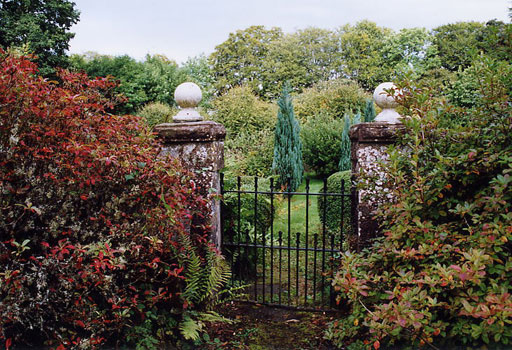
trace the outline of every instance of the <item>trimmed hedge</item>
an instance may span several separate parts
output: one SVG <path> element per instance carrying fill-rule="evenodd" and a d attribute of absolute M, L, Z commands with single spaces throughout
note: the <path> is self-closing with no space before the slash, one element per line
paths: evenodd
<path fill-rule="evenodd" d="M 326 204 L 327 206 L 325 209 L 325 224 L 327 229 L 332 232 L 338 232 L 340 231 L 342 215 L 342 199 L 344 202 L 343 212 L 344 216 L 343 229 L 343 234 L 345 237 L 350 234 L 351 226 L 351 201 L 349 197 L 338 197 L 330 196 L 325 199 L 323 196 L 318 196 L 318 209 L 320 220 L 324 224 L 324 208 Z M 327 180 L 327 193 L 350 193 L 351 181 L 351 170 L 338 172 L 331 175 Z M 342 183 L 344 180 L 344 188 L 342 188 Z"/>
<path fill-rule="evenodd" d="M 256 236 L 256 240 L 261 243 L 263 235 L 266 235 L 272 223 L 271 219 L 272 215 L 271 205 L 269 196 L 263 195 L 258 195 L 257 202 L 257 217 L 255 226 L 255 195 L 252 193 L 245 194 L 245 193 L 240 194 L 240 218 L 238 214 L 238 193 L 226 193 L 223 197 L 224 206 L 223 215 L 223 233 L 225 241 L 234 242 L 246 242 L 253 243 L 255 240 L 254 228 L 257 227 Z M 244 275 L 254 267 L 251 263 L 253 262 L 252 255 L 254 250 L 250 250 L 240 258 L 235 257 L 233 272 Z M 254 191 L 254 177 L 241 177 L 241 191 Z M 225 179 L 224 186 L 225 189 L 234 190 L 237 188 L 237 178 Z M 265 190 L 269 190 L 270 183 L 269 179 L 259 179 L 258 184 L 258 191 Z M 240 220 L 240 231 L 241 235 L 238 234 L 238 220 Z M 232 257 L 233 254 L 226 254 Z"/>
<path fill-rule="evenodd" d="M 329 115 L 320 113 L 319 115 L 311 118 L 305 123 L 301 129 L 302 151 L 304 164 L 307 170 L 313 170 L 318 177 L 326 177 L 338 171 L 338 165 L 341 155 L 341 144 L 344 125 L 343 120 L 339 119 L 334 119 Z"/>

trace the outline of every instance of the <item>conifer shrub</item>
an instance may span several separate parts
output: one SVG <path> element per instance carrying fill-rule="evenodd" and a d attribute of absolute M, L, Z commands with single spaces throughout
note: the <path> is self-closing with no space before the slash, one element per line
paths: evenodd
<path fill-rule="evenodd" d="M 352 124 L 350 120 L 350 116 L 346 114 L 343 119 L 343 130 L 341 135 L 340 148 L 340 154 L 338 166 L 339 171 L 344 171 L 351 170 L 351 143 L 349 135 L 350 128 Z"/>
<path fill-rule="evenodd" d="M 302 144 L 300 138 L 300 127 L 298 122 L 295 118 L 289 84 L 285 84 L 283 88 L 281 96 L 278 102 L 279 109 L 277 116 L 277 121 L 274 133 L 275 137 L 274 146 L 274 154 L 272 166 L 272 170 L 277 176 L 277 187 L 285 187 L 289 191 L 294 191 L 302 182 L 304 170 L 302 156 Z"/>
<path fill-rule="evenodd" d="M 510 88 L 512 68 L 510 63 L 481 58 L 477 65 L 480 81 L 478 88 L 479 101 L 470 108 L 455 107 L 435 96 L 430 88 L 403 82 L 399 86 L 405 94 L 398 101 L 406 108 L 405 131 L 389 151 L 389 160 L 383 167 L 385 176 L 380 176 L 381 188 L 364 187 L 383 195 L 378 215 L 382 223 L 383 236 L 362 252 L 348 252 L 342 256 L 340 269 L 333 278 L 333 286 L 339 293 L 337 301 L 349 309 L 349 316 L 332 323 L 326 336 L 341 348 L 418 347 L 428 344 L 440 348 L 487 346 L 496 347 L 509 346 L 512 341 L 512 151 Z M 463 124 L 453 123 L 462 119 L 467 121 Z"/>
<path fill-rule="evenodd" d="M 188 311 L 206 306 L 227 276 L 223 259 L 209 242 L 205 232 L 205 200 L 195 193 L 194 179 L 175 160 L 158 156 L 160 147 L 140 117 L 111 115 L 104 111 L 114 107 L 115 101 L 105 98 L 114 85 L 108 78 L 90 80 L 83 74 L 60 71 L 61 84 L 36 77 L 37 67 L 24 57 L 17 57 L 0 51 L 0 230 L 0 339 L 7 348 L 22 346 L 83 349 L 122 345 L 149 347 L 162 342 L 177 343 L 179 328 L 186 338 L 195 336 L 193 318 Z"/>
<path fill-rule="evenodd" d="M 374 103 L 372 99 L 368 99 L 367 98 L 366 103 L 363 113 L 363 122 L 373 122 L 376 117 L 377 113 L 376 112 Z"/>

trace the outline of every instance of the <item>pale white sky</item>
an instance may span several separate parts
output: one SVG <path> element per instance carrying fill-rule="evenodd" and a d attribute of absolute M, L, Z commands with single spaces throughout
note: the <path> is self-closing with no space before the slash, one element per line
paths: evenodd
<path fill-rule="evenodd" d="M 363 19 L 368 19 L 375 22 L 379 25 L 398 30 L 402 28 L 423 27 L 430 29 L 439 25 L 463 21 L 477 21 L 484 22 L 494 18 L 508 22 L 508 8 L 512 2 L 508 0 L 249 0 L 73 0 L 80 12 L 80 22 L 70 30 L 77 35 L 70 42 L 70 53 L 83 53 L 87 51 L 94 51 L 101 54 L 118 55 L 127 54 L 137 59 L 141 59 L 147 54 L 163 54 L 179 63 L 200 53 L 210 54 L 216 46 L 228 38 L 229 33 L 255 25 L 274 26 L 281 27 L 286 33 L 311 26 L 329 29 L 333 29 L 348 23 L 353 24 Z"/>

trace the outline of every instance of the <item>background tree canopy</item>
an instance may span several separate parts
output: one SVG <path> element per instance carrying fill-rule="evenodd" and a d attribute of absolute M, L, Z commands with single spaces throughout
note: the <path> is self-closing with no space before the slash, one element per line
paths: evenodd
<path fill-rule="evenodd" d="M 74 33 L 68 32 L 71 26 L 79 21 L 79 11 L 75 9 L 75 4 L 67 0 L 0 0 L 0 46 L 4 48 L 13 47 L 24 48 L 38 57 L 37 61 L 41 74 L 45 76 L 53 74 L 56 67 L 67 67 L 68 61 L 65 53 L 69 46 L 69 40 L 74 37 Z"/>
<path fill-rule="evenodd" d="M 225 42 L 217 46 L 215 50 L 210 56 L 210 63 L 213 68 L 213 72 L 216 82 L 216 87 L 219 94 L 223 93 L 231 88 L 245 84 L 251 87 L 254 92 L 259 94 L 263 93 L 261 85 L 262 80 L 263 68 L 261 62 L 265 61 L 269 53 L 271 43 L 279 38 L 283 36 L 281 28 L 266 29 L 264 26 L 252 26 L 244 30 L 239 30 L 235 33 L 231 33 Z"/>
<path fill-rule="evenodd" d="M 116 112 L 121 113 L 134 113 L 146 104 L 150 102 L 160 102 L 171 106 L 175 104 L 174 97 L 174 90 L 178 85 L 186 80 L 186 76 L 185 72 L 179 69 L 177 64 L 163 55 L 147 55 L 144 61 L 140 62 L 126 55 L 114 57 L 95 53 L 91 53 L 84 55 L 73 55 L 71 58 L 73 68 L 80 71 L 83 71 L 92 77 L 100 77 L 113 76 L 119 80 L 119 85 L 116 89 L 117 93 L 122 94 L 129 99 L 126 103 L 117 107 Z"/>
<path fill-rule="evenodd" d="M 474 106 L 478 94 L 475 89 L 479 79 L 472 64 L 479 55 L 483 54 L 498 61 L 509 61 L 512 56 L 512 25 L 494 19 L 486 23 L 462 22 L 448 24 L 429 30 L 422 28 L 409 28 L 396 31 L 366 20 L 329 29 L 310 27 L 285 34 L 279 27 L 252 26 L 232 33 L 207 56 L 203 54 L 190 58 L 180 65 L 163 55 L 147 55 L 142 61 L 123 55 L 114 57 L 90 52 L 68 58 L 65 53 L 72 35 L 68 30 L 79 18 L 72 2 L 65 0 L 0 0 L 0 45 L 37 54 L 42 75 L 52 75 L 55 67 L 67 67 L 84 72 L 93 77 L 115 77 L 119 84 L 110 94 L 127 97 L 124 103 L 118 104 L 112 112 L 118 114 L 136 114 L 143 117 L 150 126 L 171 120 L 176 108 L 173 93 L 178 84 L 191 80 L 202 88 L 201 112 L 205 117 L 223 123 L 228 131 L 226 146 L 226 164 L 237 175 L 269 175 L 272 161 L 273 136 L 277 108 L 276 103 L 285 81 L 290 83 L 297 118 L 304 129 L 301 136 L 304 142 L 304 160 L 306 169 L 327 176 L 337 163 L 339 137 L 326 137 L 316 129 L 328 130 L 330 135 L 344 129 L 333 126 L 345 115 L 353 116 L 374 105 L 366 106 L 372 90 L 383 81 L 397 81 L 406 76 L 436 87 L 437 94 L 448 98 L 453 104 L 464 107 Z M 314 160 L 316 154 L 323 154 L 326 162 Z"/>

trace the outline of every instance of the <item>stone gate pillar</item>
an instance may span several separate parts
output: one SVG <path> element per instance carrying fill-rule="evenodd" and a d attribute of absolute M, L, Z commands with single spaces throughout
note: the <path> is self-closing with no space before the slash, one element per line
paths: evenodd
<path fill-rule="evenodd" d="M 224 165 L 223 151 L 226 132 L 224 126 L 212 121 L 204 121 L 202 116 L 195 109 L 198 105 L 202 97 L 201 89 L 195 84 L 188 82 L 180 85 L 176 88 L 174 97 L 181 110 L 173 119 L 173 123 L 165 123 L 155 126 L 154 130 L 163 143 L 162 154 L 168 154 L 181 160 L 182 164 L 196 175 L 196 184 L 199 188 L 199 192 L 206 198 L 210 199 L 209 206 L 211 213 L 211 238 L 219 249 L 221 241 L 220 222 L 220 200 L 213 195 L 220 194 L 220 171 Z"/>
<path fill-rule="evenodd" d="M 350 130 L 352 171 L 356 183 L 363 181 L 362 174 L 369 175 L 376 181 L 376 188 L 375 192 L 360 190 L 356 192 L 356 202 L 355 219 L 358 238 L 355 249 L 368 245 L 371 239 L 379 236 L 379 223 L 375 217 L 375 212 L 382 198 L 386 198 L 381 191 L 386 191 L 378 186 L 383 175 L 379 163 L 388 159 L 386 150 L 389 145 L 394 143 L 398 130 L 403 130 L 403 126 L 400 121 L 400 115 L 394 110 L 398 105 L 395 100 L 384 91 L 396 87 L 391 83 L 382 83 L 375 90 L 373 97 L 376 103 L 382 110 L 373 122 L 362 123 L 352 126 Z"/>

